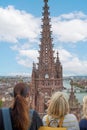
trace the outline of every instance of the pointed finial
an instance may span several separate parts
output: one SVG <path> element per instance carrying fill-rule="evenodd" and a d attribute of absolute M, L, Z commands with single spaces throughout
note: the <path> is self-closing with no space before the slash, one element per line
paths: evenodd
<path fill-rule="evenodd" d="M 35 63 L 34 62 L 33 60 L 33 69 L 37 68 L 36 67 Z"/>
<path fill-rule="evenodd" d="M 59 54 L 57 50 L 57 59 L 59 62 L 59 58 L 58 54 Z"/>
<path fill-rule="evenodd" d="M 44 2 L 48 2 L 48 0 L 44 0 Z"/>
<path fill-rule="evenodd" d="M 58 54 L 59 54 L 57 50 L 57 52 L 56 55 L 57 53 L 56 62 L 59 63 L 59 58 Z"/>
<path fill-rule="evenodd" d="M 57 52 L 57 58 L 58 56 L 58 50 Z"/>

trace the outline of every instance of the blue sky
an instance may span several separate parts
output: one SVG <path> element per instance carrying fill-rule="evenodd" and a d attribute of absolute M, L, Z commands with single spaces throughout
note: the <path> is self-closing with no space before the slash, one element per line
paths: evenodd
<path fill-rule="evenodd" d="M 44 4 L 43 0 L 0 0 L 0 75 L 31 75 L 32 69 L 32 63 L 33 61 L 38 62 L 37 57 L 38 57 L 38 53 L 40 41 L 39 42 L 41 28 L 42 8 Z M 48 5 L 49 3 L 50 9 L 50 13 L 52 29 L 51 29 L 53 33 L 52 34 L 55 53 L 58 50 L 61 63 L 63 67 L 63 75 L 87 75 L 87 22 L 87 0 L 49 0 Z"/>

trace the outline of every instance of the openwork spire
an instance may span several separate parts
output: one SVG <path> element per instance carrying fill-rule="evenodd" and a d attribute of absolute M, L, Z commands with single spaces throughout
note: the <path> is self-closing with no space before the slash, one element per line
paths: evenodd
<path fill-rule="evenodd" d="M 44 0 L 44 4 L 43 11 L 42 16 L 43 14 L 42 21 L 42 25 L 41 40 L 40 38 L 41 41 L 39 55 L 39 64 L 38 65 L 39 71 L 42 71 L 42 67 L 43 69 L 44 70 L 49 71 L 49 67 L 51 72 L 52 72 L 54 68 L 54 58 L 53 54 L 54 54 L 52 41 L 53 39 L 51 36 L 52 33 L 51 28 L 49 15 L 50 15 L 49 11 L 48 0 Z"/>
<path fill-rule="evenodd" d="M 42 27 L 40 42 L 39 56 L 38 58 L 39 60 L 37 64 L 33 64 L 32 79 L 32 86 L 31 91 L 33 92 L 32 97 L 34 106 L 37 111 L 41 113 L 44 113 L 46 109 L 45 107 L 45 103 L 54 91 L 58 91 L 63 89 L 62 74 L 62 67 L 59 61 L 58 52 L 57 54 L 57 58 L 56 60 L 54 56 L 53 43 L 52 43 L 53 41 L 51 27 L 51 23 L 50 25 L 51 20 L 49 11 L 48 0 L 43 0 L 44 2 L 43 10 L 42 15 L 42 24 L 41 29 Z"/>

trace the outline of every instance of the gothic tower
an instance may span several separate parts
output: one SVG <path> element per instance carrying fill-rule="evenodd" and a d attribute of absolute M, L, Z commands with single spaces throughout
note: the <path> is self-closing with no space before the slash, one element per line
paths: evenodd
<path fill-rule="evenodd" d="M 38 62 L 37 64 L 33 63 L 32 75 L 31 90 L 33 102 L 32 102 L 35 109 L 38 110 L 39 113 L 43 113 L 44 112 L 46 107 L 45 104 L 50 97 L 53 92 L 56 91 L 61 91 L 63 88 L 62 70 L 62 66 L 59 59 L 58 52 L 57 53 L 57 57 L 54 57 L 53 43 L 53 38 L 51 36 L 52 34 L 50 20 L 51 20 L 49 16 L 50 15 L 49 11 L 48 0 L 44 0 L 44 4 L 43 11 L 42 16 L 43 14 L 42 21 L 42 28 L 40 42 L 40 48 L 39 53 Z"/>
<path fill-rule="evenodd" d="M 75 116 L 76 114 L 76 116 L 79 122 L 82 116 L 82 106 L 79 102 L 75 94 L 75 90 L 73 88 L 73 81 L 72 79 L 70 83 L 71 87 L 71 91 L 69 97 L 69 103 L 70 109 L 70 113 L 73 113 Z"/>

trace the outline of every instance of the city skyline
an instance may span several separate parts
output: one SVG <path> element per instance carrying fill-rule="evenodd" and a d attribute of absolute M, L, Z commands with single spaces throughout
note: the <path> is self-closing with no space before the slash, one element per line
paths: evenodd
<path fill-rule="evenodd" d="M 30 1 L 18 0 L 13 1 L 11 0 L 1 0 L 0 3 L 0 74 L 1 76 L 6 75 L 27 75 L 31 75 L 33 61 L 38 64 L 38 53 L 41 34 L 40 36 L 41 28 L 42 8 L 44 4 L 43 0 L 39 0 L 35 1 L 35 0 Z M 55 53 L 54 56 L 56 56 L 56 54 L 57 50 L 58 50 L 61 63 L 63 67 L 63 74 L 64 76 L 73 75 L 87 75 L 87 55 L 86 51 L 87 47 L 87 10 L 86 6 L 87 2 L 86 0 L 82 1 L 83 0 L 70 0 L 72 1 L 66 0 L 60 0 L 62 1 L 54 0 L 49 0 L 48 4 L 50 8 L 49 13 L 50 11 L 50 15 L 52 28 L 51 27 L 52 33 L 53 41 Z"/>

